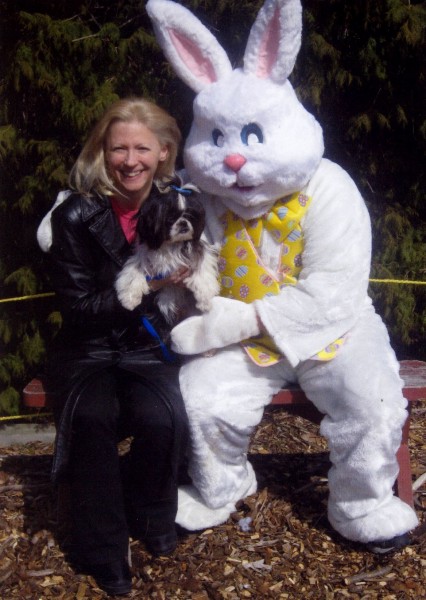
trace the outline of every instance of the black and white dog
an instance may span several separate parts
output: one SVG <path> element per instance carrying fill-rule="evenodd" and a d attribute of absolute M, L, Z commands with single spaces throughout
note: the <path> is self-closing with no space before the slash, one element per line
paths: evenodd
<path fill-rule="evenodd" d="M 177 179 L 161 187 L 153 186 L 150 196 L 143 204 L 138 219 L 137 229 L 138 239 L 133 254 L 127 261 L 117 278 L 115 285 L 119 300 L 125 308 L 132 310 L 141 303 L 143 296 L 150 292 L 149 281 L 165 278 L 182 267 L 189 269 L 190 273 L 184 281 L 184 287 L 170 284 L 160 289 L 156 297 L 158 308 L 171 326 L 187 315 L 188 306 L 194 306 L 201 312 L 209 311 L 211 304 L 211 299 L 219 293 L 218 272 L 218 253 L 215 248 L 201 238 L 205 223 L 205 213 L 202 204 L 196 197 L 197 189 L 189 184 L 183 186 Z"/>

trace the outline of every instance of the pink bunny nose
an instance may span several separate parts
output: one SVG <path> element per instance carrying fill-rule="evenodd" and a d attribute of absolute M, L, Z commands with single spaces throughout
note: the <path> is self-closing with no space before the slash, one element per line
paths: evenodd
<path fill-rule="evenodd" d="M 244 165 L 247 161 L 241 154 L 232 154 L 227 156 L 224 160 L 225 165 L 235 172 L 238 172 Z"/>

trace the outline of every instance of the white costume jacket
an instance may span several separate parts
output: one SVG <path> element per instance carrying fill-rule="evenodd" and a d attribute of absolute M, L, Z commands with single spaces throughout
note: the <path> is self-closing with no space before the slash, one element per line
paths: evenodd
<path fill-rule="evenodd" d="M 262 416 L 263 408 L 283 385 L 297 380 L 308 396 L 326 416 L 320 430 L 328 439 L 334 465 L 330 473 L 329 519 L 335 528 L 348 538 L 364 542 L 392 537 L 414 527 L 418 521 L 413 511 L 392 494 L 392 488 L 398 469 L 395 455 L 400 443 L 401 428 L 406 418 L 406 402 L 402 395 L 397 363 L 383 323 L 375 312 L 367 292 L 371 248 L 369 216 L 359 192 L 346 172 L 330 161 L 324 160 L 303 192 L 313 198 L 302 223 L 304 239 L 303 266 L 296 286 L 286 286 L 279 295 L 254 302 L 268 332 L 287 359 L 272 367 L 259 367 L 250 362 L 238 344 L 231 345 L 212 356 L 190 359 L 181 371 L 181 385 L 189 417 L 193 442 L 190 471 L 195 486 L 181 489 L 177 522 L 189 529 L 198 529 L 223 522 L 235 508 L 235 501 L 256 490 L 255 476 L 246 456 L 250 435 Z M 220 200 L 208 198 L 206 202 L 208 228 L 206 232 L 211 242 L 220 245 L 223 239 L 222 215 L 227 209 Z M 320 350 L 343 334 L 347 334 L 347 341 L 334 360 L 324 363 L 310 359 Z M 264 234 L 261 258 L 272 269 L 277 268 L 280 248 L 272 238 Z M 231 312 L 229 327 L 235 317 Z M 372 497 L 366 500 L 366 489 Z"/>

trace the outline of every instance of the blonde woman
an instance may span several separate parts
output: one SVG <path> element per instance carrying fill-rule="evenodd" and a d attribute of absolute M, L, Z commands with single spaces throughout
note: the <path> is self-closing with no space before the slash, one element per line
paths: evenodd
<path fill-rule="evenodd" d="M 127 311 L 118 301 L 114 285 L 116 276 L 131 253 L 138 211 L 150 194 L 156 179 L 172 175 L 181 135 L 174 119 L 155 104 L 142 99 L 131 98 L 118 101 L 109 108 L 92 131 L 70 174 L 71 193 L 52 211 L 50 257 L 52 282 L 61 303 L 63 325 L 48 362 L 48 385 L 53 396 L 57 433 L 53 470 L 54 482 L 67 477 L 71 489 L 72 533 L 71 561 L 82 571 L 93 576 L 100 587 L 110 594 L 127 594 L 131 588 L 131 575 L 127 559 L 129 536 L 140 538 L 154 555 L 169 554 L 176 548 L 177 473 L 186 447 L 187 422 L 178 384 L 178 366 L 166 361 L 151 326 L 160 336 L 164 325 L 153 301 L 155 292 L 170 281 L 180 282 L 186 273 L 177 272 L 166 280 L 150 282 L 152 291 L 134 311 Z M 123 468 L 119 460 L 116 444 L 122 436 L 132 436 L 132 443 Z M 142 323 L 142 316 L 149 320 L 148 330 Z"/>

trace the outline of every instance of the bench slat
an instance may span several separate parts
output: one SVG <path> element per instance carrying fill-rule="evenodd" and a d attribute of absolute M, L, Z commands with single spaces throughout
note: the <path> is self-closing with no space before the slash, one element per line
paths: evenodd
<path fill-rule="evenodd" d="M 412 401 L 426 399 L 426 362 L 411 360 L 400 361 L 400 375 L 404 382 L 404 396 L 407 400 Z M 296 386 L 290 386 L 279 391 L 273 398 L 271 402 L 274 405 L 311 404 L 301 389 Z"/>

